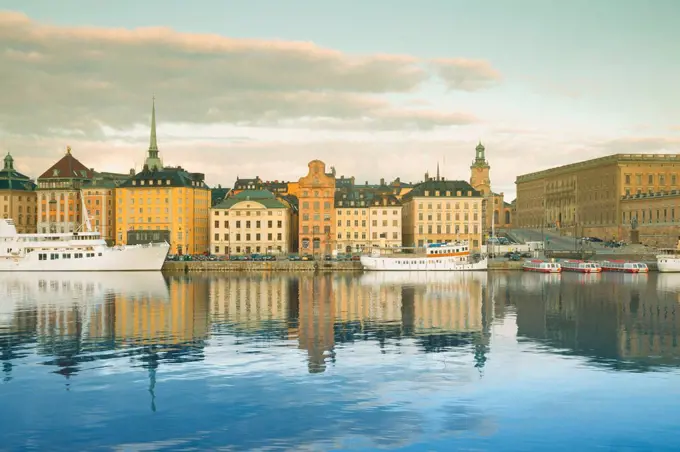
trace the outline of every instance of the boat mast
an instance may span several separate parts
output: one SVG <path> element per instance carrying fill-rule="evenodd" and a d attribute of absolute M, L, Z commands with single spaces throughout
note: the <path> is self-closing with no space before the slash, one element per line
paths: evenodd
<path fill-rule="evenodd" d="M 92 228 L 87 209 L 85 203 L 84 197 L 81 191 L 81 202 L 82 216 L 84 224 L 87 228 L 87 232 L 92 232 Z"/>

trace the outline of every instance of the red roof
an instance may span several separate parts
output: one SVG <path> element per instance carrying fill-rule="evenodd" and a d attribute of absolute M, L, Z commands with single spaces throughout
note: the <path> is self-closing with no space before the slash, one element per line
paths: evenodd
<path fill-rule="evenodd" d="M 59 160 L 41 175 L 38 179 L 92 179 L 93 177 L 92 171 L 71 155 L 70 148 L 68 148 L 66 155 Z"/>

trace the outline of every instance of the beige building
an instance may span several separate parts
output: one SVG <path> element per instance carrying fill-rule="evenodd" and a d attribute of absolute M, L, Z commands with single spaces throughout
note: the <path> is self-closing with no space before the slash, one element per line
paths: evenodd
<path fill-rule="evenodd" d="M 465 181 L 450 181 L 430 179 L 417 185 L 402 198 L 403 207 L 402 216 L 403 246 L 408 247 L 423 247 L 430 243 L 439 243 L 457 240 L 468 240 L 472 249 L 479 249 L 482 243 L 483 228 L 482 217 L 482 210 L 484 198 L 482 194 Z"/>
<path fill-rule="evenodd" d="M 621 199 L 621 221 L 622 237 L 628 240 L 633 222 L 636 226 L 639 242 L 647 245 L 661 247 L 675 247 L 680 237 L 680 190 L 676 189 L 662 192 L 633 194 L 625 196 Z"/>
<path fill-rule="evenodd" d="M 299 179 L 296 189 L 297 193 L 291 193 L 298 197 L 299 203 L 299 253 L 304 254 L 330 254 L 331 250 L 335 248 L 335 211 L 334 207 L 335 187 L 335 175 L 325 173 L 325 164 L 318 160 L 313 160 L 308 164 L 309 170 L 308 175 Z"/>
<path fill-rule="evenodd" d="M 402 230 L 401 222 L 402 208 L 401 202 L 393 194 L 358 190 L 344 190 L 336 193 L 335 198 L 336 228 L 336 249 L 340 252 L 359 252 L 377 246 L 385 248 L 400 247 Z"/>
<path fill-rule="evenodd" d="M 594 236 L 604 239 L 619 238 L 626 239 L 631 220 L 623 220 L 623 197 L 658 193 L 678 189 L 680 166 L 680 154 L 617 154 L 604 157 L 519 176 L 516 181 L 517 197 L 515 227 L 530 228 L 555 227 L 567 235 Z M 642 223 L 641 217 L 637 220 Z"/>
<path fill-rule="evenodd" d="M 82 230 L 83 225 L 81 188 L 93 178 L 93 172 L 71 155 L 71 148 L 67 147 L 66 154 L 38 178 L 38 208 L 37 229 L 38 233 L 62 233 Z"/>
<path fill-rule="evenodd" d="M 210 250 L 212 254 L 219 255 L 260 253 L 265 254 L 281 254 L 290 252 L 290 241 L 291 213 L 287 204 L 276 198 L 274 194 L 265 190 L 246 190 L 227 198 L 210 210 Z"/>
<path fill-rule="evenodd" d="M 2 218 L 15 220 L 14 221 L 18 233 L 36 233 L 36 228 L 37 205 L 36 184 L 28 177 L 18 172 L 14 167 L 14 161 L 12 156 L 8 153 L 4 159 L 4 166 L 0 173 L 0 211 Z"/>

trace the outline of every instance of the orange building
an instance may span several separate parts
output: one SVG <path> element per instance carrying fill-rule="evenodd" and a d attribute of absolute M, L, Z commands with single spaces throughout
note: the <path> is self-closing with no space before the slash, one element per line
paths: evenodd
<path fill-rule="evenodd" d="M 315 159 L 308 164 L 309 170 L 308 175 L 300 179 L 298 183 L 299 217 L 299 232 L 300 253 L 305 254 L 329 254 L 334 247 L 335 225 L 334 201 L 335 197 L 335 175 L 325 173 L 325 163 Z"/>

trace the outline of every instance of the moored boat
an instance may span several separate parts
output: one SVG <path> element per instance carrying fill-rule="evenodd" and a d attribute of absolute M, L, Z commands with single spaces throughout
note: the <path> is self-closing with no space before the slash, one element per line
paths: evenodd
<path fill-rule="evenodd" d="M 365 270 L 381 271 L 487 271 L 488 260 L 485 256 L 476 261 L 472 255 L 467 241 L 449 243 L 437 243 L 428 245 L 424 254 L 411 254 L 401 253 L 389 255 L 380 255 L 379 249 L 374 249 L 371 255 L 361 256 L 360 261 Z"/>
<path fill-rule="evenodd" d="M 29 234 L 18 234 L 12 219 L 0 219 L 0 271 L 36 271 L 40 272 L 65 271 L 157 271 L 161 269 L 169 250 L 169 244 L 165 242 L 141 245 L 132 245 L 109 247 L 98 232 L 80 232 Z"/>
<path fill-rule="evenodd" d="M 561 260 L 560 263 L 562 270 L 566 271 L 584 273 L 598 273 L 602 271 L 602 269 L 599 263 L 580 260 Z"/>
<path fill-rule="evenodd" d="M 544 273 L 560 273 L 562 268 L 560 264 L 555 262 L 538 259 L 534 259 L 525 261 L 522 267 L 524 271 L 530 271 Z"/>
<path fill-rule="evenodd" d="M 660 249 L 659 253 L 656 257 L 658 270 L 660 272 L 666 273 L 673 272 L 680 272 L 680 240 L 676 248 Z"/>
<path fill-rule="evenodd" d="M 646 264 L 641 262 L 636 262 L 621 260 L 607 260 L 602 262 L 601 266 L 603 271 L 613 272 L 636 273 L 648 273 L 648 268 Z"/>

